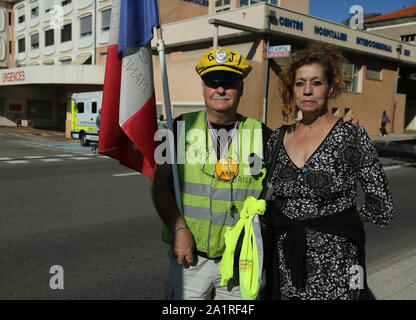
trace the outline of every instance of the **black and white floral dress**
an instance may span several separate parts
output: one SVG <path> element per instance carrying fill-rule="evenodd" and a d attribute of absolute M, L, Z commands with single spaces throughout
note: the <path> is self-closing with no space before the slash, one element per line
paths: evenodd
<path fill-rule="evenodd" d="M 300 220 L 309 219 L 330 215 L 335 215 L 352 206 L 356 206 L 357 188 L 357 181 L 361 183 L 365 196 L 365 203 L 360 209 L 360 214 L 369 221 L 381 226 L 385 226 L 393 219 L 394 209 L 392 198 L 384 172 L 373 144 L 363 127 L 347 122 L 343 122 L 341 118 L 334 126 L 320 145 L 310 157 L 302 168 L 298 168 L 291 160 L 286 151 L 283 144 L 280 149 L 276 167 L 271 180 L 274 192 L 273 197 L 283 198 L 282 213 L 287 217 Z M 283 234 L 277 244 L 277 252 L 280 263 L 281 292 L 290 298 L 309 299 L 358 299 L 359 290 L 349 284 L 352 276 L 351 267 L 358 265 L 358 247 L 346 238 L 306 229 L 307 248 L 306 259 L 306 267 L 307 273 L 306 284 L 303 289 L 297 289 L 292 283 L 290 273 L 285 263 L 282 247 Z M 275 144 L 280 129 L 276 129 L 272 134 L 266 146 L 265 155 L 267 165 L 272 153 L 272 148 Z"/>

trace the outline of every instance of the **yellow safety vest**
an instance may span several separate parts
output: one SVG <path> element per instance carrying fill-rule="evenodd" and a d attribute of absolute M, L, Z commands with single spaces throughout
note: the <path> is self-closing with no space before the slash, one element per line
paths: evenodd
<path fill-rule="evenodd" d="M 234 203 L 237 209 L 235 213 L 231 211 L 231 193 L 230 182 L 221 180 L 216 173 L 215 167 L 217 159 L 207 127 L 205 111 L 183 114 L 183 129 L 179 134 L 179 140 L 184 142 L 185 149 L 181 151 L 180 142 L 177 147 L 179 175 L 184 218 L 194 238 L 197 250 L 206 254 L 211 258 L 221 257 L 225 249 L 225 241 L 224 237 L 227 227 L 235 225 L 239 220 L 244 201 L 250 196 L 257 198 L 262 190 L 262 181 L 266 170 L 262 167 L 259 173 L 255 176 L 250 175 L 249 154 L 255 153 L 258 157 L 263 158 L 263 143 L 261 122 L 238 114 L 238 129 L 229 147 L 228 156 L 239 164 L 239 172 L 232 183 Z M 180 160 L 184 160 L 182 165 Z"/>
<path fill-rule="evenodd" d="M 234 256 L 238 240 L 243 229 L 244 229 L 244 236 L 239 257 L 239 275 L 240 289 L 242 296 L 245 300 L 253 300 L 258 296 L 261 280 L 263 256 L 263 249 L 258 215 L 264 215 L 266 208 L 266 204 L 265 200 L 258 200 L 252 197 L 248 197 L 240 214 L 240 219 L 236 225 L 228 228 L 225 234 L 225 238 L 226 248 L 220 264 L 220 271 L 222 276 L 221 281 L 221 285 L 225 285 L 234 275 Z"/>

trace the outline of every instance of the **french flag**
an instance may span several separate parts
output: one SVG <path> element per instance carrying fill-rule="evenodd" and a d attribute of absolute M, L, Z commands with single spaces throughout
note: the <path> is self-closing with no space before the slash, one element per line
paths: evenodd
<path fill-rule="evenodd" d="M 119 160 L 121 164 L 142 173 L 149 178 L 151 178 L 155 163 L 154 158 L 154 150 L 156 146 L 154 139 L 154 135 L 157 129 L 156 106 L 153 79 L 152 52 L 150 42 L 153 37 L 153 27 L 159 26 L 159 20 L 157 0 L 113 0 L 112 5 L 110 33 L 105 74 L 99 138 L 98 152 Z"/>

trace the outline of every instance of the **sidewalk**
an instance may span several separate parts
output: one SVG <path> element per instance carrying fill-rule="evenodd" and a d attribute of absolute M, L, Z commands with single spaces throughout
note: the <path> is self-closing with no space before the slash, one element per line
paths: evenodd
<path fill-rule="evenodd" d="M 416 300 L 416 248 L 412 248 L 396 257 L 387 260 L 367 269 L 368 276 L 367 283 L 378 300 Z"/>
<path fill-rule="evenodd" d="M 404 133 L 400 134 L 392 133 L 382 137 L 378 136 L 370 136 L 376 146 L 378 152 L 381 157 L 395 156 L 414 159 L 416 156 L 416 132 L 411 133 Z"/>
<path fill-rule="evenodd" d="M 65 133 L 64 131 L 60 131 L 47 129 L 42 129 L 27 127 L 18 127 L 0 126 L 0 131 L 4 132 L 21 133 L 26 135 L 29 136 L 31 135 L 40 137 L 51 140 L 63 142 L 76 142 L 76 140 L 69 139 L 65 137 Z"/>
<path fill-rule="evenodd" d="M 416 300 L 416 247 L 415 247 L 402 252 L 397 256 L 383 259 L 382 261 L 375 262 L 367 268 L 368 278 L 368 284 L 374 294 L 378 300 Z M 395 156 L 413 159 L 416 159 L 416 132 L 411 133 L 395 134 L 396 133 L 389 134 L 383 137 L 375 136 L 370 137 L 376 145 L 379 156 Z"/>

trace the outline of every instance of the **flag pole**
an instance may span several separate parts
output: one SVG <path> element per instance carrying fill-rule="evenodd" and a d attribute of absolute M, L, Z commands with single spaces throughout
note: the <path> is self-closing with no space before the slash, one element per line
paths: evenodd
<path fill-rule="evenodd" d="M 169 90 L 167 75 L 166 67 L 165 52 L 165 48 L 162 31 L 159 20 L 159 25 L 157 28 L 157 34 L 158 42 L 157 47 L 159 55 L 161 73 L 162 77 L 163 88 L 165 107 L 168 129 L 169 131 L 173 133 L 173 127 L 171 109 L 171 104 Z M 175 196 L 178 208 L 182 214 L 183 210 L 182 209 L 182 203 L 180 193 L 179 177 L 177 164 L 176 159 L 176 154 L 175 141 L 174 140 L 172 144 L 168 143 L 169 147 L 173 149 L 170 154 L 173 154 L 172 169 L 173 179 Z"/>

